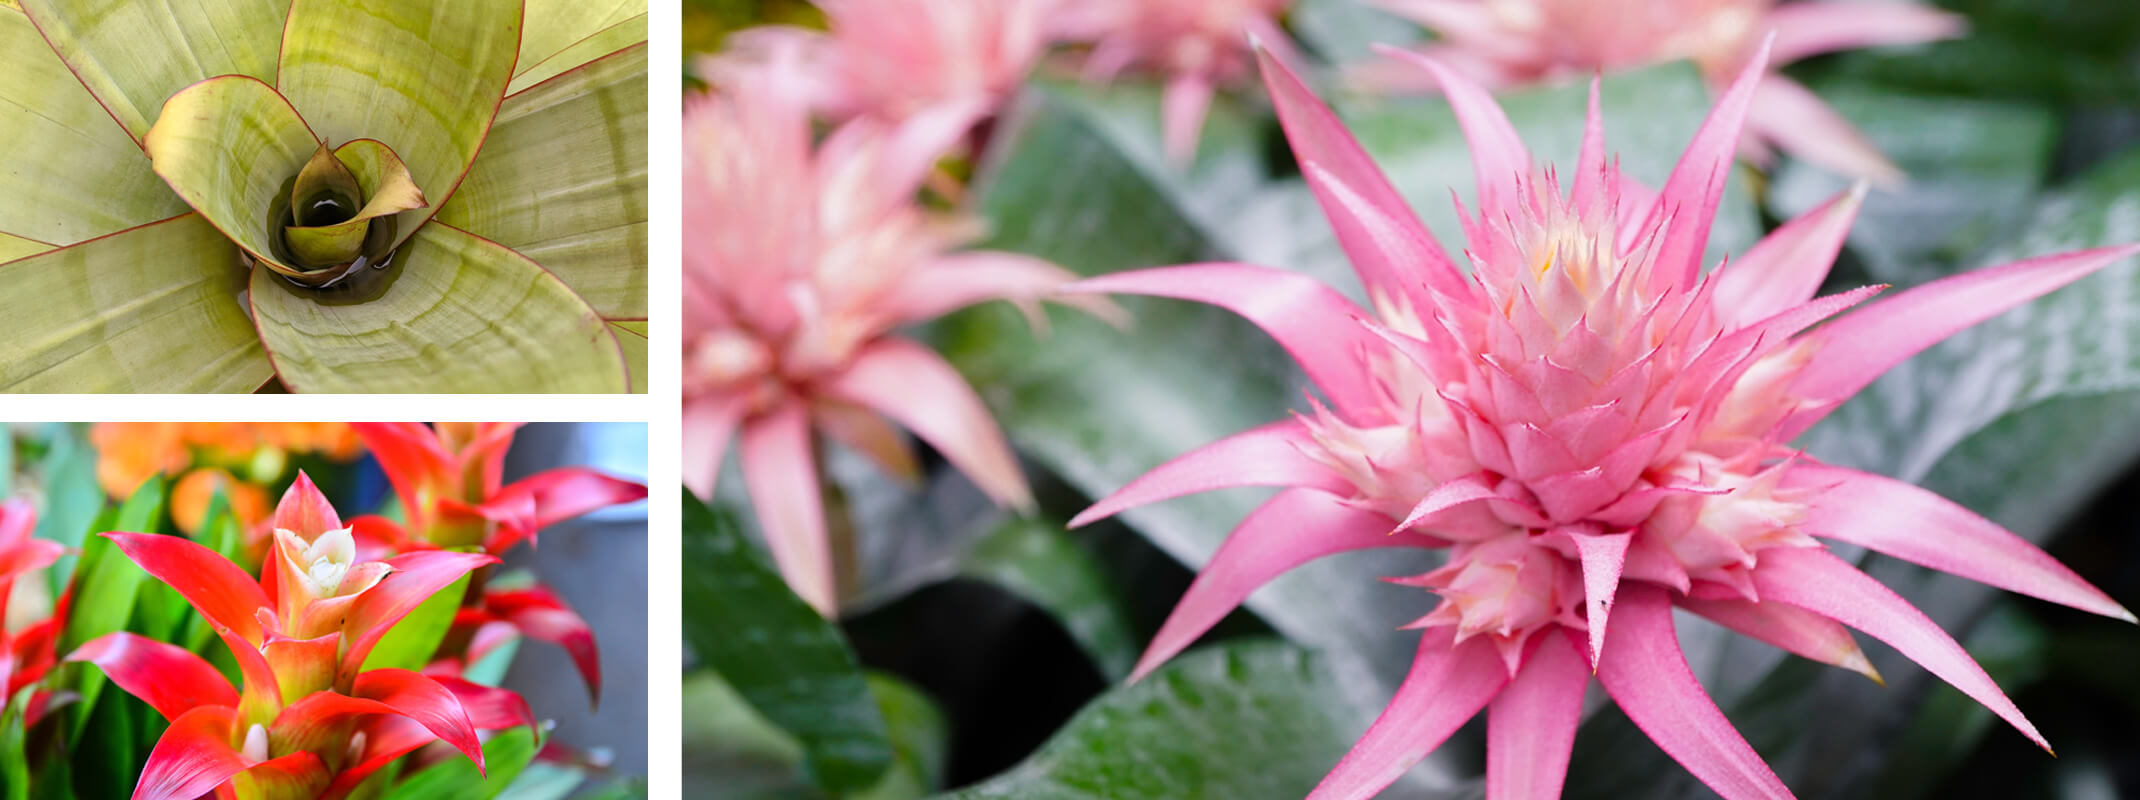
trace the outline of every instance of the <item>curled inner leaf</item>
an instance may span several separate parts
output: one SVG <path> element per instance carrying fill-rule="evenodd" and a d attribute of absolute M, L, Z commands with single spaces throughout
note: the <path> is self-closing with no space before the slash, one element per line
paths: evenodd
<path fill-rule="evenodd" d="M 332 150 L 324 143 L 293 180 L 286 217 L 282 243 L 301 272 L 289 276 L 309 285 L 327 286 L 354 270 L 337 268 L 362 262 L 383 263 L 397 227 L 390 215 L 426 205 L 423 195 L 400 158 L 388 146 L 371 139 L 358 139 Z"/>

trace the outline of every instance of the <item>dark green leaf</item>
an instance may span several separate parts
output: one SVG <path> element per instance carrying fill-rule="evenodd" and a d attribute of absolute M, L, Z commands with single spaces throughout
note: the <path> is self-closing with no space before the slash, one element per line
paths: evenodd
<path fill-rule="evenodd" d="M 841 796 L 873 786 L 893 760 L 885 723 L 854 656 L 837 629 L 791 592 L 776 570 L 743 534 L 732 514 L 711 509 L 686 491 L 683 498 L 683 562 L 684 636 L 701 663 L 712 668 L 758 712 L 801 742 L 806 770 L 817 785 Z"/>
<path fill-rule="evenodd" d="M 683 742 L 685 795 L 710 800 L 813 800 L 827 795 L 808 783 L 802 769 L 802 749 L 792 737 L 765 719 L 717 675 L 703 669 L 685 677 L 683 694 L 684 716 Z M 887 674 L 869 673 L 866 680 L 886 720 L 895 760 L 873 788 L 847 796 L 860 800 L 910 800 L 926 794 L 940 780 L 948 733 L 944 718 L 931 700 L 917 689 Z"/>
<path fill-rule="evenodd" d="M 1294 646 L 1273 642 L 1232 642 L 1193 650 L 1137 684 L 1116 688 L 1092 702 L 1024 763 L 987 782 L 944 796 L 948 800 L 1011 798 L 1018 800 L 1177 800 L 1181 798 L 1278 798 L 1303 796 L 1334 766 L 1366 724 L 1365 716 L 1346 697 L 1333 673 L 1313 654 Z"/>
<path fill-rule="evenodd" d="M 1108 677 L 1117 680 L 1126 677 L 1139 652 L 1123 607 L 1103 566 L 1057 523 L 1025 518 L 1009 518 L 973 546 L 960 570 L 963 575 L 993 583 L 1047 610 L 1074 637 Z"/>
<path fill-rule="evenodd" d="M 1944 0 L 1937 4 L 1966 15 L 1971 30 L 1961 39 L 1916 47 L 1882 47 L 1842 54 L 1809 69 L 1882 82 L 1912 92 L 2082 104 L 2130 104 L 2140 101 L 2140 4 L 2094 0 Z"/>
<path fill-rule="evenodd" d="M 102 535 L 84 539 L 78 577 L 66 622 L 57 640 L 56 652 L 63 655 L 100 636 L 125 629 L 132 618 L 142 585 L 151 579 Z M 152 533 L 162 516 L 166 485 L 162 476 L 150 478 L 119 508 L 112 531 Z M 76 743 L 80 742 L 106 682 L 101 672 L 84 664 L 68 667 L 77 678 L 73 685 L 81 698 L 72 706 Z"/>
<path fill-rule="evenodd" d="M 106 501 L 97 479 L 96 468 L 97 454 L 86 440 L 86 426 L 72 423 L 57 423 L 49 426 L 50 440 L 41 467 L 45 498 L 35 533 L 35 537 L 59 542 L 69 548 L 49 570 L 55 598 L 64 588 L 69 576 L 73 575 L 77 557 L 74 551 L 82 547 L 89 527 Z"/>

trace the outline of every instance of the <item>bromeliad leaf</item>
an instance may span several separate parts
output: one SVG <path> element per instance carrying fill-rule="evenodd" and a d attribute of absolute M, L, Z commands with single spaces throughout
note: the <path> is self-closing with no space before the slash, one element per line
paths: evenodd
<path fill-rule="evenodd" d="M 893 760 L 885 719 L 839 631 L 793 593 L 756 547 L 744 538 L 733 514 L 709 508 L 686 490 L 683 497 L 684 631 L 685 639 L 701 662 L 714 670 L 759 713 L 801 742 L 806 773 L 823 789 L 836 795 L 867 789 L 879 780 Z"/>

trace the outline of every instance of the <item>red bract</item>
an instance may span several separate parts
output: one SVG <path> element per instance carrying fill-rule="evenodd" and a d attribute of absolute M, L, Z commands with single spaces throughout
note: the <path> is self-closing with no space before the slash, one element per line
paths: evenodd
<path fill-rule="evenodd" d="M 1339 121 L 1278 61 L 1263 59 L 1265 78 L 1304 173 L 1367 289 L 1368 309 L 1300 274 L 1235 264 L 1206 264 L 1103 276 L 1069 288 L 1193 299 L 1239 312 L 1277 338 L 1329 399 L 1332 407 L 1225 439 L 1160 466 L 1073 520 L 1073 525 L 1167 497 L 1239 485 L 1286 487 L 1233 531 L 1158 633 L 1136 671 L 1141 676 L 1191 643 L 1264 582 L 1313 558 L 1366 548 L 1449 548 L 1445 567 L 1395 583 L 1434 590 L 1443 602 L 1411 627 L 1425 629 L 1412 670 L 1383 714 L 1311 796 L 1357 800 L 1385 788 L 1482 709 L 1488 713 L 1487 798 L 1553 797 L 1561 789 L 1590 671 L 1626 716 L 1699 779 L 1727 798 L 1788 797 L 1789 792 L 1704 693 L 1677 646 L 1674 605 L 1811 659 L 1872 673 L 1846 626 L 1883 640 L 2042 744 L 2043 738 L 1962 647 L 1903 599 L 1825 549 L 1822 539 L 1848 543 L 2027 595 L 2130 621 L 2132 614 L 2027 541 L 1930 492 L 1887 478 L 1816 463 L 1788 443 L 1891 367 L 1962 329 L 2140 252 L 2135 245 L 2048 256 L 1958 275 L 1894 295 L 1821 325 L 1885 287 L 1814 297 L 1842 245 L 1863 189 L 1783 225 L 1740 257 L 1703 274 L 1702 254 L 1766 58 L 1765 47 L 1748 60 L 1658 193 L 1625 179 L 1607 158 L 1595 87 L 1570 191 L 1534 163 L 1506 116 L 1483 89 L 1438 62 L 1408 54 L 1444 88 L 1474 155 L 1479 213 L 1464 220 L 1472 272 L 1460 272 Z"/>
<path fill-rule="evenodd" d="M 135 790 L 135 799 L 189 800 L 210 792 L 246 800 L 343 797 L 384 764 L 432 740 L 445 741 L 482 766 L 477 730 L 527 724 L 529 714 L 471 713 L 472 703 L 490 709 L 520 703 L 510 692 L 451 683 L 400 669 L 360 669 L 384 634 L 430 596 L 495 558 L 487 555 L 433 551 L 406 554 L 380 562 L 358 562 L 351 532 L 308 478 L 301 473 L 275 511 L 273 553 L 258 582 L 223 556 L 179 536 L 117 532 L 103 534 L 142 569 L 177 591 L 212 625 L 232 652 L 243 678 L 242 690 L 231 686 L 214 666 L 184 648 L 124 632 L 96 638 L 67 657 L 96 664 L 116 685 L 153 706 L 172 724 L 155 746 Z"/>
<path fill-rule="evenodd" d="M 435 428 L 408 422 L 352 424 L 379 462 L 402 501 L 408 521 L 406 528 L 376 516 L 352 521 L 361 547 L 388 553 L 420 548 L 479 545 L 499 557 L 524 540 L 532 544 L 541 528 L 600 508 L 644 500 L 647 487 L 577 466 L 547 470 L 503 486 L 501 466 L 519 423 L 438 423 Z M 456 621 L 454 633 L 440 655 L 469 663 L 481 657 L 465 646 L 474 627 L 489 623 L 509 626 L 523 635 L 562 646 L 572 658 L 595 702 L 599 699 L 601 680 L 599 653 L 592 630 L 574 610 L 545 589 L 492 590 L 476 582 Z"/>
<path fill-rule="evenodd" d="M 0 704 L 4 704 L 24 687 L 36 682 L 52 667 L 54 659 L 52 650 L 58 620 L 64 617 L 63 609 L 44 621 L 13 632 L 4 629 L 4 618 L 15 581 L 21 575 L 51 565 L 65 549 L 56 542 L 31 538 L 36 522 L 36 510 L 26 501 L 10 500 L 0 504 L 0 687 L 4 687 L 5 695 L 0 697 Z M 26 723 L 34 723 L 34 711 L 43 704 L 32 702 L 33 715 Z"/>

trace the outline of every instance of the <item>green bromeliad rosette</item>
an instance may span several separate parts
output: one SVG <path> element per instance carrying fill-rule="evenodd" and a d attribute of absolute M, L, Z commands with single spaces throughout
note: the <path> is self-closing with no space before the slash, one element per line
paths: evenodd
<path fill-rule="evenodd" d="M 644 389 L 646 294 L 646 5 L 644 0 L 177 0 L 149 5 L 121 0 L 22 0 L 0 4 L 0 291 L 0 388 L 12 391 L 252 391 L 263 388 L 337 392 L 608 392 Z"/>

